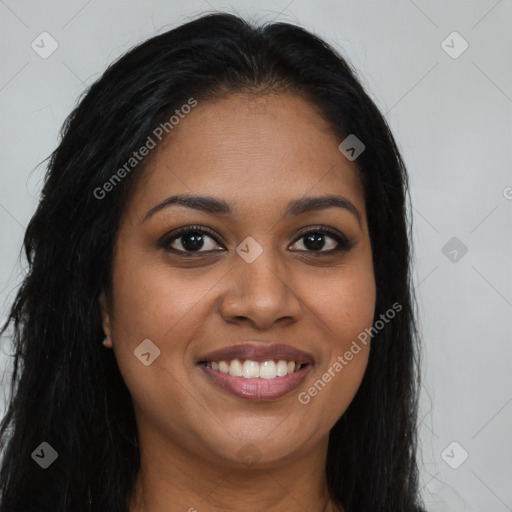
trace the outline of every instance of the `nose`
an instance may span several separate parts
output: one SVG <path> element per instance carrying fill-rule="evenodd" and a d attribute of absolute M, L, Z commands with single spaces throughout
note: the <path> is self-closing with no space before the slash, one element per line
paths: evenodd
<path fill-rule="evenodd" d="M 258 329 L 268 329 L 277 324 L 284 324 L 297 322 L 302 314 L 302 305 L 289 273 L 284 266 L 277 263 L 271 252 L 265 251 L 254 261 L 249 263 L 242 258 L 237 256 L 232 270 L 225 276 L 224 281 L 226 288 L 222 294 L 220 306 L 221 314 L 225 321 L 232 323 L 248 322 Z"/>

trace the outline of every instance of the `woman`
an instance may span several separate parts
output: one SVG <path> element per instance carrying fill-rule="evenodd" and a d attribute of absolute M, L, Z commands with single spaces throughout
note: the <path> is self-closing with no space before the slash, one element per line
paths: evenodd
<path fill-rule="evenodd" d="M 421 511 L 415 456 L 418 371 L 416 316 L 410 274 L 410 227 L 406 218 L 407 174 L 387 124 L 343 58 L 327 44 L 301 28 L 280 22 L 257 28 L 232 15 L 214 13 L 143 42 L 114 63 L 90 89 L 64 125 L 62 141 L 52 155 L 40 204 L 24 236 L 29 269 L 4 329 L 13 324 L 15 353 L 12 395 L 0 430 L 4 449 L 1 473 L 1 511 L 247 511 Z"/>

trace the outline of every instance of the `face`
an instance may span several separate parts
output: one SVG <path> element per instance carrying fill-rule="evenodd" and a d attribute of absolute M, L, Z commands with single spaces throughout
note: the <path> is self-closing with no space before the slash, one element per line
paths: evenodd
<path fill-rule="evenodd" d="M 340 142 L 314 107 L 299 97 L 285 94 L 257 97 L 237 93 L 213 102 L 200 103 L 175 126 L 168 139 L 159 145 L 125 209 L 118 232 L 114 256 L 112 301 L 101 298 L 105 332 L 110 335 L 120 370 L 132 396 L 142 446 L 186 452 L 209 461 L 238 466 L 251 460 L 263 467 L 326 448 L 329 431 L 350 404 L 360 384 L 367 364 L 369 344 L 359 343 L 357 336 L 372 325 L 376 292 L 363 190 L 354 165 L 337 149 Z M 176 195 L 212 197 L 218 204 L 204 200 L 188 206 L 168 200 Z M 338 201 L 327 204 L 307 203 L 307 199 L 336 196 Z"/>

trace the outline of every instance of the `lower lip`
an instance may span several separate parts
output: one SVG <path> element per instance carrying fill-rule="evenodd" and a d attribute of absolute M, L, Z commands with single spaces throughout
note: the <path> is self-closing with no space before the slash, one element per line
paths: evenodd
<path fill-rule="evenodd" d="M 271 379 L 239 377 L 217 371 L 203 365 L 199 365 L 201 369 L 212 382 L 231 394 L 243 399 L 255 401 L 266 401 L 278 399 L 288 394 L 298 388 L 302 383 L 310 371 L 312 364 L 308 364 L 297 371 L 282 377 L 278 377 Z"/>

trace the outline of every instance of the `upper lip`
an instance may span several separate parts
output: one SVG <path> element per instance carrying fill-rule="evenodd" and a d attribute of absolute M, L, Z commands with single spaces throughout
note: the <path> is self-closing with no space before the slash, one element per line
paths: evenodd
<path fill-rule="evenodd" d="M 314 359 L 312 355 L 306 352 L 285 344 L 247 342 L 245 343 L 229 346 L 210 352 L 199 358 L 198 363 L 205 362 L 212 362 L 225 361 L 237 359 L 261 362 L 271 360 L 280 360 L 293 361 L 300 364 L 312 363 Z"/>

